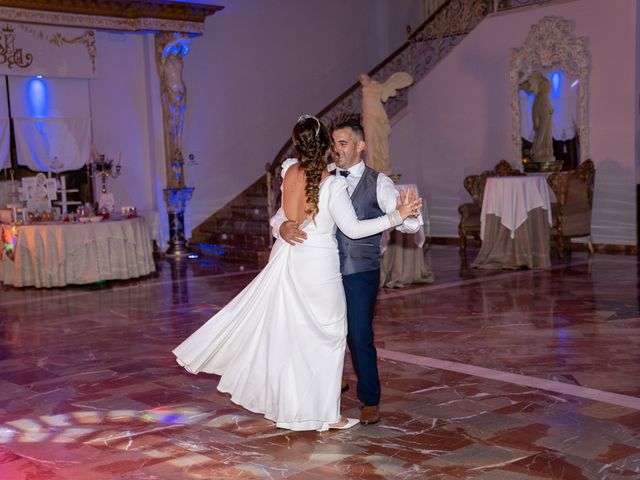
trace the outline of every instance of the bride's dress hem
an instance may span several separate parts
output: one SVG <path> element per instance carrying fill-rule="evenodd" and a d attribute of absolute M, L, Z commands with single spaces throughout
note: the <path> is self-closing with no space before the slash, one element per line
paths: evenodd
<path fill-rule="evenodd" d="M 176 357 L 176 362 L 188 372 L 195 375 L 202 373 L 212 374 L 220 376 L 222 375 L 222 372 L 214 371 L 209 371 L 194 369 L 184 362 L 178 357 L 177 356 L 176 352 L 173 352 Z"/>
<path fill-rule="evenodd" d="M 261 415 L 266 419 L 274 423 L 277 428 L 285 429 L 295 431 L 314 431 L 319 429 L 326 423 L 334 423 L 340 421 L 341 416 L 334 420 L 315 420 L 293 421 L 278 421 L 272 416 L 262 411 L 258 408 L 242 403 L 234 397 L 232 393 L 218 388 L 219 392 L 231 395 L 230 401 L 235 404 L 253 413 Z"/>
<path fill-rule="evenodd" d="M 314 431 L 319 429 L 326 423 L 334 423 L 340 420 L 341 418 L 330 420 L 318 420 L 290 421 L 286 422 L 277 420 L 259 409 L 245 404 L 234 398 L 232 392 L 218 389 L 219 392 L 231 395 L 230 401 L 235 404 L 253 413 L 261 415 L 266 419 L 274 423 L 276 428 L 285 429 L 293 431 Z M 186 364 L 177 357 L 176 358 L 176 362 L 188 372 L 192 374 L 204 373 L 222 376 L 222 372 L 218 372 L 198 370 L 193 370 Z"/>

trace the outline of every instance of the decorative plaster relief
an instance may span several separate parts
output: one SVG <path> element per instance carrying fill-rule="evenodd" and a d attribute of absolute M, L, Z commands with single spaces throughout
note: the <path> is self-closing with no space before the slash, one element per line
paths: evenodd
<path fill-rule="evenodd" d="M 65 37 L 63 33 L 57 32 L 51 35 L 31 25 L 21 24 L 18 26 L 26 32 L 30 33 L 40 40 L 46 41 L 60 48 L 67 44 L 82 44 L 87 50 L 92 67 L 92 72 L 96 74 L 96 66 L 95 62 L 97 57 L 96 40 L 95 32 L 92 30 L 87 30 L 81 35 L 71 38 Z"/>
<path fill-rule="evenodd" d="M 41 25 L 7 23 L 0 26 L 0 75 L 14 75 L 89 78 L 96 75 L 96 62 L 97 56 L 96 33 L 92 30 L 83 30 L 61 27 L 52 27 Z"/>
<path fill-rule="evenodd" d="M 195 35 L 202 35 L 204 30 L 204 22 L 198 22 L 147 17 L 135 18 L 110 17 L 97 15 L 84 15 L 37 10 L 33 10 L 5 7 L 0 7 L 0 21 L 6 21 L 83 28 L 87 28 L 133 32 L 142 31 L 152 32 L 157 31 L 177 31 Z"/>

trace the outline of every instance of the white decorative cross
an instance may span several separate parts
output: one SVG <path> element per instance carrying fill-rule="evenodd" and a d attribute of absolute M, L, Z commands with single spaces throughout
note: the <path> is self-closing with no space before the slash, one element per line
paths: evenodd
<path fill-rule="evenodd" d="M 53 202 L 57 205 L 61 206 L 63 215 L 68 214 L 68 205 L 78 205 L 82 203 L 78 201 L 71 201 L 67 200 L 67 193 L 73 193 L 78 192 L 78 189 L 66 189 L 66 178 L 63 174 L 59 176 L 60 183 L 60 187 L 59 191 L 61 200 Z"/>

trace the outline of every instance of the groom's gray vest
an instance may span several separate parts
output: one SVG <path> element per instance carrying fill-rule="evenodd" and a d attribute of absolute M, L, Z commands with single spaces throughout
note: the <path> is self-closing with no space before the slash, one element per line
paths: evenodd
<path fill-rule="evenodd" d="M 336 235 L 338 243 L 341 273 L 345 275 L 374 270 L 380 268 L 380 252 L 381 233 L 355 240 L 345 235 L 338 229 Z M 385 213 L 378 204 L 376 191 L 378 172 L 366 166 L 362 176 L 350 198 L 358 219 L 362 220 L 380 217 Z"/>

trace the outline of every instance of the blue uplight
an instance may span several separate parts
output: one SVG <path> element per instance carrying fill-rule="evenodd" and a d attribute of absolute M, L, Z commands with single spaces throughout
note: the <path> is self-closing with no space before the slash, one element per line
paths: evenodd
<path fill-rule="evenodd" d="M 40 77 L 42 76 L 37 76 L 28 81 L 26 90 L 27 100 L 27 104 L 32 118 L 44 118 L 48 117 L 49 103 L 48 86 L 45 80 Z"/>
<path fill-rule="evenodd" d="M 562 71 L 556 71 L 551 74 L 551 81 L 552 85 L 551 98 L 555 100 L 560 98 L 561 94 L 561 89 L 562 75 L 563 75 Z"/>

